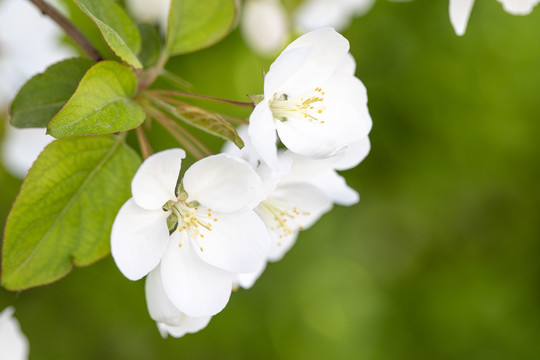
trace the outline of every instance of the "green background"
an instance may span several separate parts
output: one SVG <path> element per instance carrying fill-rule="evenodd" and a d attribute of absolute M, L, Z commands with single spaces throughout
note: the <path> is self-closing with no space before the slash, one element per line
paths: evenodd
<path fill-rule="evenodd" d="M 361 203 L 351 207 L 337 207 L 300 236 L 295 247 L 279 263 L 271 264 L 252 290 L 234 293 L 226 309 L 215 317 L 204 331 L 178 339 L 162 339 L 146 310 L 143 281 L 131 282 L 120 274 L 110 256 L 89 267 L 75 270 L 57 283 L 15 294 L 0 288 L 0 309 L 12 304 L 30 343 L 30 359 L 491 359 L 540 359 L 540 195 L 538 189 L 540 170 L 540 9 L 525 17 L 508 15 L 497 1 L 476 1 L 465 37 L 456 37 L 448 19 L 448 1 L 417 0 L 406 4 L 379 0 L 368 14 L 355 20 L 344 34 L 351 41 L 351 50 L 357 61 L 357 75 L 367 87 L 373 124 L 371 153 L 360 166 L 343 174 L 350 185 L 361 193 Z M 219 44 L 207 50 L 172 59 L 167 67 L 193 84 L 195 92 L 243 101 L 245 93 L 262 93 L 262 73 L 272 61 L 256 57 L 244 45 L 238 29 Z M 0 217 L 2 224 L 21 183 L 0 169 Z M 176 145 L 157 125 L 152 129 L 151 140 L 157 150 Z M 247 117 L 247 112 L 227 107 L 228 112 Z M 221 143 L 206 136 L 216 151 Z"/>

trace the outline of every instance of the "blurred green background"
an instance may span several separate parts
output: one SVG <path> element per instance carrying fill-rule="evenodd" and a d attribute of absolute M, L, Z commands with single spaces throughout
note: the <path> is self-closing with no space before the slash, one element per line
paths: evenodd
<path fill-rule="evenodd" d="M 448 1 L 418 0 L 408 3 L 395 3 L 379 0 L 369 14 L 355 20 L 344 34 L 351 42 L 351 50 L 357 61 L 357 75 L 367 87 L 373 124 L 371 153 L 360 166 L 343 174 L 362 197 L 360 203 L 350 208 L 338 206 L 300 236 L 296 245 L 279 263 L 271 264 L 252 290 L 234 293 L 227 308 L 213 319 L 204 331 L 178 339 L 162 339 L 146 310 L 143 281 L 132 282 L 121 276 L 110 256 L 89 267 L 75 270 L 57 283 L 14 294 L 0 288 L 0 309 L 12 304 L 30 344 L 30 359 L 452 359 L 540 359 L 540 193 L 538 189 L 540 173 L 540 9 L 525 17 L 508 15 L 497 1 L 476 1 L 465 37 L 456 37 L 448 19 Z M 237 30 L 221 43 L 205 51 L 173 59 L 168 67 L 192 83 L 195 92 L 242 100 L 247 93 L 262 93 L 262 72 L 272 62 L 250 53 Z M 0 169 L 0 217 L 2 224 L 21 183 Z M 151 136 L 156 149 L 176 146 L 157 126 Z M 215 141 L 212 148 L 217 151 L 222 143 Z"/>

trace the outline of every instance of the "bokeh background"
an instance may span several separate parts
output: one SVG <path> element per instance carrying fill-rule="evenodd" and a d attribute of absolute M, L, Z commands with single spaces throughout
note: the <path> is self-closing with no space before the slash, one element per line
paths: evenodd
<path fill-rule="evenodd" d="M 360 203 L 351 207 L 336 207 L 311 228 L 301 234 L 295 247 L 279 263 L 271 264 L 252 289 L 235 292 L 225 310 L 213 318 L 207 329 L 180 339 L 162 339 L 146 310 L 143 281 L 130 282 L 120 274 L 110 256 L 86 268 L 78 268 L 54 284 L 16 293 L 0 289 L 0 309 L 12 304 L 30 344 L 30 359 L 382 359 L 540 359 L 540 191 L 540 9 L 525 17 L 508 15 L 495 0 L 476 2 L 465 37 L 456 36 L 448 19 L 448 1 L 417 0 L 403 4 L 378 0 L 367 15 L 355 19 L 345 33 L 357 62 L 357 75 L 368 88 L 369 107 L 373 120 L 371 153 L 360 166 L 342 174 L 361 195 Z M 172 59 L 167 67 L 193 84 L 195 92 L 240 100 L 247 94 L 262 93 L 262 72 L 272 62 L 250 52 L 237 29 L 220 44 L 206 50 Z M 21 182 L 0 168 L 0 221 L 3 225 Z M 175 146 L 175 142 L 156 126 L 150 137 L 157 150 Z M 246 111 L 227 107 L 228 113 L 247 117 Z M 222 143 L 206 137 L 216 152 Z"/>

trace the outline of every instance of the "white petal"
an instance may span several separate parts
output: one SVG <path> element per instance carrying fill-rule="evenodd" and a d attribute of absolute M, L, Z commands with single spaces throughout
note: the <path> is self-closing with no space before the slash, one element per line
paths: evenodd
<path fill-rule="evenodd" d="M 276 0 L 250 0 L 245 2 L 243 9 L 242 22 L 242 34 L 248 45 L 258 53 L 262 55 L 272 55 L 281 50 L 289 33 L 287 17 L 287 14 L 282 4 Z"/>
<path fill-rule="evenodd" d="M 161 335 L 165 338 L 167 334 L 173 337 L 178 338 L 184 336 L 185 334 L 198 332 L 207 326 L 213 316 L 195 317 L 190 317 L 185 314 L 182 318 L 176 319 L 174 323 L 164 323 L 158 322 L 157 325 Z"/>
<path fill-rule="evenodd" d="M 189 194 L 188 202 L 196 200 L 204 206 L 218 212 L 233 212 L 242 209 L 249 208 L 254 206 L 254 201 L 260 197 L 259 192 L 262 184 L 260 179 L 253 168 L 245 161 L 241 159 L 233 157 L 227 154 L 218 154 L 200 160 L 191 166 L 186 172 L 183 179 L 183 184 L 185 191 Z"/>
<path fill-rule="evenodd" d="M 158 266 L 150 272 L 146 278 L 145 287 L 145 291 L 147 306 L 150 316 L 153 320 L 161 322 L 167 322 L 173 319 L 177 318 L 183 314 L 168 298 L 163 288 L 161 276 L 161 267 Z"/>
<path fill-rule="evenodd" d="M 212 265 L 221 269 L 237 273 L 244 273 L 256 271 L 265 260 L 265 255 L 268 249 L 270 242 L 270 238 L 265 226 L 258 216 L 252 211 L 240 212 L 230 214 L 217 212 L 213 214 L 213 218 L 218 218 L 216 222 L 208 220 L 211 224 L 211 230 L 200 227 L 201 236 L 195 239 L 199 247 L 195 249 L 200 258 Z"/>
<path fill-rule="evenodd" d="M 497 0 L 502 4 L 505 11 L 514 15 L 527 15 L 532 12 L 534 6 L 540 1 L 536 0 Z"/>
<path fill-rule="evenodd" d="M 45 134 L 45 129 L 19 129 L 7 124 L 5 128 L 6 132 L 2 145 L 2 161 L 5 167 L 10 173 L 23 180 L 33 163 L 41 152 L 54 138 Z"/>
<path fill-rule="evenodd" d="M 245 289 L 248 289 L 252 287 L 256 281 L 262 274 L 264 271 L 266 267 L 266 262 L 263 262 L 260 267 L 260 268 L 253 272 L 247 273 L 241 273 L 237 275 L 236 283 L 241 287 Z"/>
<path fill-rule="evenodd" d="M 0 359 L 13 360 L 24 360 L 28 358 L 29 348 L 28 340 L 21 330 L 20 326 L 16 318 L 13 317 L 14 310 L 12 307 L 8 307 L 0 313 Z"/>
<path fill-rule="evenodd" d="M 278 167 L 277 152 L 277 147 L 276 143 L 277 139 L 275 125 L 272 113 L 266 100 L 256 106 L 250 117 L 248 131 L 251 143 L 262 160 L 271 167 L 274 168 Z"/>
<path fill-rule="evenodd" d="M 340 34 L 331 28 L 322 28 L 306 34 L 291 43 L 284 52 L 304 47 L 311 49 L 309 56 L 299 69 L 284 83 L 277 90 L 278 93 L 285 93 L 291 96 L 299 95 L 307 91 L 323 85 L 332 75 L 338 69 L 349 50 L 349 42 Z M 268 95 L 265 88 L 265 96 Z"/>
<path fill-rule="evenodd" d="M 329 211 L 332 207 L 331 201 L 316 187 L 307 183 L 299 183 L 297 184 L 288 184 L 280 185 L 272 195 L 271 198 L 288 205 L 287 210 L 291 216 L 288 222 L 297 229 L 307 229 L 325 213 Z M 293 213 L 295 208 L 298 213 Z"/>
<path fill-rule="evenodd" d="M 281 53 L 271 65 L 268 72 L 265 77 L 264 82 L 264 94 L 267 99 L 271 97 L 284 86 L 295 73 L 299 71 L 310 56 L 313 51 L 313 49 L 309 47 L 302 47 L 300 48 L 286 49 Z"/>
<path fill-rule="evenodd" d="M 126 6 L 131 13 L 141 22 L 156 23 L 160 25 L 163 32 L 167 27 L 168 16 L 171 0 L 154 0 L 150 1 L 146 0 L 126 0 Z"/>
<path fill-rule="evenodd" d="M 181 162 L 186 156 L 185 151 L 181 149 L 169 149 L 152 155 L 145 160 L 140 167 L 134 177 L 132 183 L 132 194 L 135 201 L 140 207 L 150 210 L 160 209 L 167 201 L 176 199 L 175 190 L 181 166 Z"/>
<path fill-rule="evenodd" d="M 169 212 L 165 212 L 161 210 L 146 210 L 138 206 L 132 198 L 125 203 L 120 210 L 113 224 L 111 234 L 111 252 L 116 264 L 122 273 L 130 280 L 137 280 L 141 278 L 157 266 L 166 249 L 169 239 L 169 234 L 166 221 Z"/>
<path fill-rule="evenodd" d="M 318 0 L 308 0 L 302 2 L 295 14 L 294 19 L 296 25 L 302 33 L 325 27 L 331 27 L 339 30 L 343 30 L 349 25 L 352 14 L 345 8 L 339 5 L 340 1 L 334 0 L 330 1 Z"/>
<path fill-rule="evenodd" d="M 341 152 L 337 154 L 334 158 L 334 162 L 333 167 L 337 170 L 346 170 L 351 169 L 357 166 L 360 162 L 364 160 L 369 153 L 370 149 L 370 142 L 367 136 L 362 140 L 357 142 L 350 145 Z"/>
<path fill-rule="evenodd" d="M 466 29 L 467 25 L 474 1 L 475 0 L 450 0 L 449 7 L 450 20 L 454 28 L 456 34 L 460 36 L 464 34 Z"/>
<path fill-rule="evenodd" d="M 305 158 L 291 153 L 293 160 L 291 171 L 287 176 L 283 178 L 281 185 L 288 184 L 298 184 L 307 183 L 313 185 L 334 202 L 343 205 L 351 205 L 357 203 L 359 199 L 358 193 L 347 185 L 343 177 L 337 174 L 335 170 L 336 158 L 330 158 L 320 160 Z M 343 158 L 344 162 L 351 159 Z M 357 161 L 353 156 L 350 157 Z"/>
<path fill-rule="evenodd" d="M 272 236 L 271 246 L 267 254 L 269 261 L 276 261 L 282 258 L 285 253 L 291 248 L 295 241 L 298 231 L 309 227 L 321 216 L 330 209 L 332 205 L 330 199 L 324 195 L 324 193 L 316 187 L 306 182 L 301 183 L 280 184 L 271 196 L 257 207 L 256 212 L 261 217 Z"/>
<path fill-rule="evenodd" d="M 344 73 L 345 74 L 354 76 L 356 69 L 356 62 L 354 58 L 350 52 L 343 57 L 343 58 L 341 62 L 338 66 L 336 70 L 338 72 Z"/>
<path fill-rule="evenodd" d="M 161 272 L 163 287 L 170 301 L 182 312 L 193 317 L 200 317 L 214 315 L 223 309 L 227 303 L 232 289 L 234 274 L 214 267 L 205 262 L 196 254 L 190 239 L 186 236 L 182 236 L 178 231 L 171 236 L 170 244 L 161 262 Z"/>
<path fill-rule="evenodd" d="M 275 232 L 271 233 L 273 241 L 267 255 L 268 261 L 272 262 L 276 262 L 282 259 L 287 252 L 292 248 L 295 243 L 298 236 L 298 231 L 285 235 L 281 235 Z"/>
<path fill-rule="evenodd" d="M 146 279 L 145 290 L 147 305 L 150 315 L 157 323 L 158 328 L 162 336 L 165 337 L 169 334 L 174 337 L 180 337 L 188 333 L 193 333 L 199 331 L 207 325 L 211 318 L 211 316 L 196 318 L 191 317 L 183 313 L 174 306 L 167 296 L 163 288 L 161 277 L 161 269 L 159 266 L 149 273 Z"/>
<path fill-rule="evenodd" d="M 317 186 L 321 191 L 335 203 L 346 206 L 349 206 L 357 203 L 360 199 L 358 193 L 353 189 L 347 185 L 345 179 L 334 171 L 329 170 L 323 173 L 322 173 L 315 179 L 313 179 L 313 184 Z"/>

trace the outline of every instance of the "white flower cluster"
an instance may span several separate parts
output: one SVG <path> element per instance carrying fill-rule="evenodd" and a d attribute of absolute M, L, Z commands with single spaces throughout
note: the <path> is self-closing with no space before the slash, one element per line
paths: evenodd
<path fill-rule="evenodd" d="M 306 34 L 290 44 L 272 65 L 265 79 L 264 97 L 251 114 L 249 129 L 241 129 L 246 145 L 241 151 L 227 145 L 224 153 L 205 158 L 195 163 L 178 179 L 185 152 L 180 149 L 167 150 L 150 156 L 141 166 L 132 181 L 132 198 L 127 201 L 117 215 L 111 232 L 111 248 L 113 257 L 121 272 L 129 279 L 136 280 L 146 276 L 146 295 L 149 312 L 163 336 L 179 337 L 204 328 L 212 316 L 224 308 L 235 286 L 250 287 L 262 272 L 267 262 L 279 260 L 292 246 L 300 230 L 308 228 L 335 204 L 351 205 L 358 201 L 358 195 L 336 171 L 349 169 L 357 165 L 369 152 L 368 134 L 371 128 L 365 88 L 354 75 L 354 61 L 349 53 L 348 41 L 330 27 Z M 287 150 L 278 150 L 276 132 Z"/>

